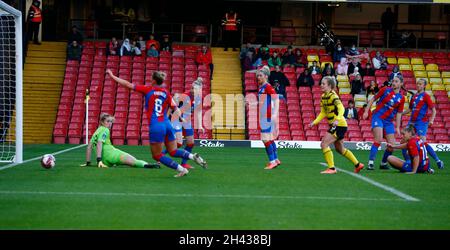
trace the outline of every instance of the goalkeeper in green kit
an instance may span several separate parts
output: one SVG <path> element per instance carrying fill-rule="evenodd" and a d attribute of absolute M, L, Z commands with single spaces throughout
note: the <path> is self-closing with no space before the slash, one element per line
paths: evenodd
<path fill-rule="evenodd" d="M 138 160 L 134 157 L 127 153 L 115 148 L 112 144 L 110 138 L 110 127 L 114 121 L 114 117 L 106 113 L 102 113 L 100 117 L 100 125 L 91 138 L 86 151 L 86 163 L 80 166 L 89 166 L 90 164 L 92 149 L 96 147 L 97 155 L 97 166 L 101 168 L 105 168 L 110 167 L 117 165 L 126 165 L 139 168 L 159 168 L 159 164 L 150 164 L 142 160 Z"/>

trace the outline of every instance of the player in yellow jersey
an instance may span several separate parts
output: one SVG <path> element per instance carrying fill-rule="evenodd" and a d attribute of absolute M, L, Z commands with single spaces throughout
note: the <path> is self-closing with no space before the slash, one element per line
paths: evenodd
<path fill-rule="evenodd" d="M 320 173 L 325 174 L 334 174 L 337 172 L 334 164 L 333 154 L 329 146 L 333 143 L 337 152 L 351 161 L 355 166 L 354 172 L 357 173 L 364 168 L 364 165 L 356 159 L 352 152 L 344 147 L 343 142 L 344 137 L 347 130 L 347 123 L 343 115 L 345 110 L 343 104 L 334 90 L 336 86 L 336 82 L 334 78 L 329 76 L 327 76 L 322 79 L 320 86 L 323 93 L 321 99 L 321 111 L 319 115 L 308 127 L 312 127 L 318 124 L 322 119 L 326 117 L 330 126 L 330 128 L 322 139 L 321 146 L 328 168 Z"/>

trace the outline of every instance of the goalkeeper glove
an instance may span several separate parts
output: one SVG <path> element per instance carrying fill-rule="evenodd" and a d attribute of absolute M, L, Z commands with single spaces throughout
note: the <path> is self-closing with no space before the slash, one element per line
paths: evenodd
<path fill-rule="evenodd" d="M 97 157 L 97 166 L 100 168 L 107 168 L 109 167 L 105 165 L 102 161 L 102 157 Z"/>

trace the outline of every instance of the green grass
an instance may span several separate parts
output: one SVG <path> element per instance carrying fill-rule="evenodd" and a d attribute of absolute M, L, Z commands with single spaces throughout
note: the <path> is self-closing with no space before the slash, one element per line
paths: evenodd
<path fill-rule="evenodd" d="M 57 155 L 57 164 L 54 169 L 46 170 L 39 166 L 39 161 L 34 161 L 0 171 L 0 229 L 446 229 L 450 229 L 450 177 L 448 169 L 436 170 L 436 174 L 403 175 L 394 170 L 384 171 L 377 170 L 370 172 L 364 170 L 361 175 L 417 198 L 419 202 L 407 201 L 391 193 L 342 172 L 332 176 L 325 176 L 318 173 L 324 168 L 319 163 L 324 161 L 320 150 L 278 150 L 283 166 L 271 171 L 263 170 L 267 159 L 264 149 L 232 148 L 211 149 L 195 148 L 209 162 L 209 169 L 195 168 L 186 178 L 173 178 L 174 171 L 165 167 L 158 169 L 139 169 L 124 167 L 101 169 L 94 167 L 82 168 L 77 165 L 84 162 L 85 147 L 71 151 Z M 25 160 L 71 147 L 71 145 L 26 145 L 24 155 Z M 144 146 L 124 146 L 120 148 L 142 159 L 150 160 L 149 149 Z M 353 167 L 346 159 L 335 153 L 335 160 L 338 167 L 351 171 Z M 361 161 L 367 162 L 368 151 L 353 151 Z M 441 153 L 440 157 L 450 166 L 449 153 Z"/>

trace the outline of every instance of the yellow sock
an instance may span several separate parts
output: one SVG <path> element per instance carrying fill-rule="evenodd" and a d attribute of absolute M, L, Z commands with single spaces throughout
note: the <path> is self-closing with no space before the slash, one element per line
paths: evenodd
<path fill-rule="evenodd" d="M 359 163 L 359 162 L 351 151 L 347 149 L 345 149 L 343 153 L 341 154 L 349 160 L 355 165 Z"/>
<path fill-rule="evenodd" d="M 334 166 L 334 159 L 333 154 L 330 148 L 331 147 L 328 147 L 324 149 L 323 150 L 324 157 L 327 163 L 328 167 L 329 168 L 333 168 Z"/>

